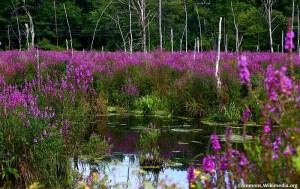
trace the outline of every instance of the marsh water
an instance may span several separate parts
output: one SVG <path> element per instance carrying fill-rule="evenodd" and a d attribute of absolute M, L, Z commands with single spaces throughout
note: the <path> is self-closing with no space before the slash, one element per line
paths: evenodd
<path fill-rule="evenodd" d="M 177 118 L 159 117 L 155 116 L 151 117 L 139 116 L 121 116 L 113 115 L 109 116 L 99 117 L 96 121 L 92 123 L 93 127 L 93 131 L 111 139 L 113 146 L 111 156 L 103 160 L 96 163 L 90 163 L 83 159 L 79 160 L 79 171 L 84 178 L 88 177 L 93 171 L 97 171 L 103 176 L 107 175 L 107 184 L 113 186 L 119 185 L 122 188 L 143 188 L 142 183 L 148 182 L 155 188 L 162 188 L 162 185 L 168 185 L 175 184 L 179 188 L 188 188 L 188 184 L 186 178 L 186 169 L 191 164 L 199 164 L 205 154 L 209 153 L 210 149 L 210 142 L 209 138 L 212 133 L 216 133 L 222 139 L 225 134 L 226 130 L 225 126 L 207 126 L 195 119 Z M 160 171 L 142 171 L 139 165 L 138 150 L 138 138 L 142 129 L 149 126 L 151 124 L 155 124 L 157 128 L 161 130 L 161 135 L 159 139 L 159 150 L 162 157 L 171 161 Z M 235 138 L 235 146 L 239 145 L 242 131 L 241 127 L 234 127 L 233 131 Z M 253 128 L 250 128 L 248 132 L 250 133 Z"/>

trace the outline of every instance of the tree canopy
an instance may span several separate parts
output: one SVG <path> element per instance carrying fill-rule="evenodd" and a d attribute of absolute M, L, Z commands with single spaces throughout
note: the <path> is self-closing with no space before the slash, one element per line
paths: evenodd
<path fill-rule="evenodd" d="M 147 50 L 153 50 L 159 47 L 159 8 L 158 0 L 8 0 L 0 2 L 0 22 L 1 26 L 0 33 L 1 49 L 12 49 L 27 48 L 26 39 L 26 29 L 25 24 L 29 24 L 29 19 L 28 12 L 32 17 L 34 26 L 35 38 L 35 43 L 40 47 L 46 49 L 61 49 L 66 48 L 66 40 L 70 40 L 69 30 L 64 9 L 65 5 L 71 32 L 73 47 L 78 50 L 86 49 L 90 50 L 91 44 L 94 37 L 94 40 L 92 48 L 96 50 L 104 49 L 110 51 L 125 50 L 124 46 L 129 50 L 130 40 L 130 23 L 132 30 L 133 51 L 142 51 L 143 28 L 141 22 L 141 12 L 139 8 L 139 3 L 145 1 L 145 23 Z M 216 48 L 216 42 L 217 38 L 219 17 L 223 17 L 226 20 L 223 23 L 222 39 L 227 38 L 227 47 L 229 51 L 235 51 L 235 44 L 236 36 L 232 10 L 233 9 L 236 21 L 239 31 L 239 36 L 242 38 L 241 45 L 242 50 L 257 50 L 258 44 L 260 50 L 268 51 L 270 48 L 268 34 L 268 25 L 263 5 L 261 0 L 232 0 L 232 8 L 230 0 L 162 0 L 162 24 L 163 48 L 167 50 L 171 50 L 171 27 L 174 32 L 174 50 L 180 50 L 180 40 L 185 44 L 185 10 L 184 5 L 186 2 L 187 8 L 187 18 L 188 49 L 193 51 L 194 47 L 195 39 L 200 36 L 199 27 L 199 22 L 196 10 L 197 9 L 200 18 L 203 46 L 203 50 L 211 50 Z M 273 5 L 272 17 L 274 20 L 272 24 L 273 34 L 273 45 L 274 51 L 281 50 L 282 32 L 287 31 L 287 18 L 292 16 L 292 0 L 276 0 Z M 294 30 L 297 34 L 297 13 L 297 6 L 300 5 L 300 0 L 295 0 Z M 225 50 L 225 42 L 222 40 L 222 50 Z M 129 10 L 132 14 L 132 20 L 130 21 Z M 98 21 L 98 28 L 95 27 Z"/>

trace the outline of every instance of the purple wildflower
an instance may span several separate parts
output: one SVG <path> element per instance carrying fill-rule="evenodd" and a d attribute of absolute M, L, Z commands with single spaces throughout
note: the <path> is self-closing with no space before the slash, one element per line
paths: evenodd
<path fill-rule="evenodd" d="M 295 49 L 295 47 L 293 43 L 293 39 L 295 36 L 294 32 L 292 31 L 290 31 L 286 33 L 285 42 L 285 49 L 288 50 L 292 50 L 294 47 Z"/>
<path fill-rule="evenodd" d="M 215 161 L 215 157 L 213 156 L 208 156 L 204 158 L 203 161 L 203 167 L 205 172 L 209 173 L 214 172 L 216 168 Z"/>
<path fill-rule="evenodd" d="M 251 112 L 249 108 L 247 108 L 244 112 L 242 116 L 242 122 L 245 123 L 246 123 L 250 115 L 250 111 Z"/>
<path fill-rule="evenodd" d="M 35 144 L 38 142 L 36 138 L 33 139 L 35 140 L 33 140 Z"/>
<path fill-rule="evenodd" d="M 43 135 L 46 136 L 47 135 L 47 131 L 45 130 L 43 130 Z"/>
<path fill-rule="evenodd" d="M 265 133 L 269 133 L 271 130 L 270 126 L 269 125 L 265 125 L 264 127 L 264 131 Z"/>
<path fill-rule="evenodd" d="M 275 160 L 279 158 L 280 157 L 276 154 L 278 153 L 273 152 L 273 154 L 272 158 Z"/>
<path fill-rule="evenodd" d="M 196 177 L 195 173 L 194 172 L 194 168 L 193 167 L 189 167 L 187 170 L 187 179 L 190 184 Z"/>
<path fill-rule="evenodd" d="M 238 61 L 238 64 L 237 65 L 239 69 L 239 77 L 241 81 L 241 84 L 248 84 L 246 85 L 250 84 L 250 73 L 247 66 L 248 66 L 247 60 L 245 56 L 241 56 Z"/>
<path fill-rule="evenodd" d="M 243 166 L 247 165 L 248 161 L 245 155 L 243 154 L 241 154 L 241 161 L 238 163 L 242 166 Z"/>
<path fill-rule="evenodd" d="M 222 156 L 221 159 L 221 170 L 226 170 L 228 166 L 227 158 L 224 156 Z"/>
<path fill-rule="evenodd" d="M 284 155 L 290 155 L 294 153 L 295 153 L 295 148 L 293 146 L 289 145 L 287 146 L 286 147 L 283 152 Z"/>
<path fill-rule="evenodd" d="M 214 150 L 218 150 L 222 148 L 221 147 L 219 141 L 218 136 L 217 136 L 213 134 L 213 136 L 212 134 L 210 138 L 212 143 L 212 147 Z"/>

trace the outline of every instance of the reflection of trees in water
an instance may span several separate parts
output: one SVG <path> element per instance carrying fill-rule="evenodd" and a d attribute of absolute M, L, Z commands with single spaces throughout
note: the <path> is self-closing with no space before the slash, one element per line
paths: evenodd
<path fill-rule="evenodd" d="M 157 188 L 159 181 L 159 175 L 161 170 L 159 169 L 151 169 L 149 170 L 144 171 L 146 172 L 141 172 L 138 174 L 139 182 L 140 180 L 140 185 L 139 189 L 146 189 L 146 187 L 144 185 L 145 182 L 147 182 L 151 184 L 154 188 Z"/>

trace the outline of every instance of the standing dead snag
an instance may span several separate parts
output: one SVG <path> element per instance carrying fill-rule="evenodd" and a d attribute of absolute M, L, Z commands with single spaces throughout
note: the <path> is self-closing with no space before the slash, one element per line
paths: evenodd
<path fill-rule="evenodd" d="M 188 20 L 187 13 L 187 4 L 186 0 L 184 2 L 185 16 L 185 39 L 186 53 L 188 49 L 187 46 L 187 42 L 188 44 L 187 39 L 187 28 L 188 30 L 187 26 L 188 28 L 187 24 Z"/>
<path fill-rule="evenodd" d="M 56 7 L 56 0 L 53 0 L 53 4 L 54 12 L 55 25 L 56 39 L 56 44 L 58 47 L 58 31 L 57 22 Z"/>
<path fill-rule="evenodd" d="M 26 29 L 28 31 L 28 35 L 30 31 L 31 39 L 31 43 L 28 42 L 29 46 L 27 47 L 29 48 L 33 48 L 34 46 L 35 37 L 34 26 L 32 16 L 31 16 L 29 11 L 25 6 L 25 0 L 24 3 L 24 7 L 23 7 L 25 12 L 29 19 L 29 28 L 27 24 L 27 27 L 25 23 Z M 28 36 L 28 40 L 29 42 L 29 34 Z"/>
<path fill-rule="evenodd" d="M 239 36 L 239 32 L 238 23 L 236 21 L 235 12 L 234 14 L 233 4 L 231 0 L 231 8 L 233 16 L 234 25 L 236 33 L 236 51 L 238 54 L 240 46 L 243 39 L 243 36 L 240 40 Z M 257 48 L 258 50 L 259 48 L 259 44 Z"/>
<path fill-rule="evenodd" d="M 273 50 L 273 40 L 272 36 L 274 31 L 277 27 L 277 25 L 273 30 L 272 26 L 272 22 L 273 22 L 275 18 L 273 20 L 272 18 L 272 14 L 273 10 L 272 12 L 273 4 L 277 1 L 275 0 L 261 0 L 262 3 L 264 8 L 266 20 L 267 20 L 269 34 L 270 44 L 270 48 L 271 52 L 275 52 Z"/>
<path fill-rule="evenodd" d="M 222 22 L 222 17 L 220 17 L 219 26 L 219 31 L 218 42 L 218 46 L 217 57 L 215 71 L 216 69 L 215 74 L 215 75 L 217 82 L 217 94 L 219 99 L 220 99 L 221 89 L 221 80 L 219 74 L 219 70 L 220 56 L 220 52 L 221 38 Z"/>
<path fill-rule="evenodd" d="M 67 23 L 69 31 L 70 41 L 71 49 L 72 59 L 73 57 L 73 51 L 72 36 L 71 31 L 68 19 L 68 17 L 65 5 L 64 3 L 64 9 Z"/>
<path fill-rule="evenodd" d="M 102 11 L 100 15 L 98 20 L 97 21 L 94 31 L 92 40 L 90 50 L 94 49 L 93 48 L 93 45 L 94 41 L 97 28 L 101 19 L 103 14 L 108 7 L 109 7 L 113 0 L 111 0 L 107 5 Z"/>
<path fill-rule="evenodd" d="M 132 54 L 133 48 L 133 42 L 132 27 L 132 19 L 131 4 L 131 0 L 128 1 L 129 13 L 129 26 L 130 40 L 130 48 L 129 46 L 130 51 L 130 55 Z"/>
<path fill-rule="evenodd" d="M 162 38 L 163 40 L 162 33 L 162 0 L 159 0 L 159 32 L 160 46 L 160 50 L 162 50 Z"/>
<path fill-rule="evenodd" d="M 197 15 L 198 22 L 199 28 L 199 33 L 200 41 L 200 45 L 201 53 L 203 51 L 202 42 L 202 34 L 201 21 L 199 15 L 198 9 L 199 8 L 195 7 Z M 198 53 L 199 51 L 199 44 L 198 45 Z M 197 41 L 199 42 L 199 40 Z"/>

